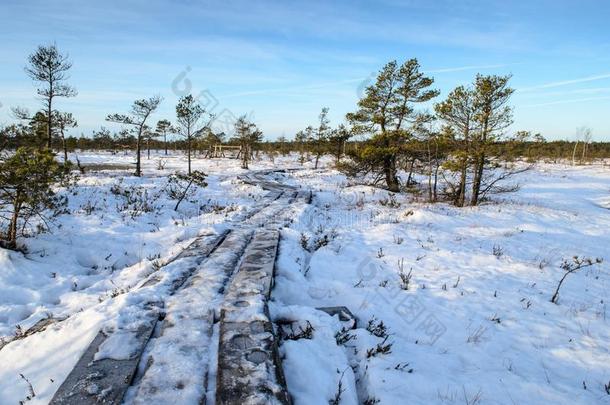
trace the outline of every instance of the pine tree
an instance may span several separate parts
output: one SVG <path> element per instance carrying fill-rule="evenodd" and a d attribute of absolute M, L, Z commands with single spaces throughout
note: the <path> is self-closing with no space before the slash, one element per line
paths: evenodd
<path fill-rule="evenodd" d="M 453 152 L 443 167 L 460 175 L 457 184 L 451 187 L 453 203 L 457 206 L 466 206 L 467 184 L 470 179 L 471 185 L 469 205 L 476 206 L 483 196 L 490 193 L 512 191 L 515 187 L 503 187 L 498 184 L 520 170 L 500 170 L 499 162 L 509 160 L 513 157 L 518 144 L 523 144 L 526 139 L 518 135 L 501 147 L 497 143 L 503 139 L 504 131 L 512 124 L 512 109 L 507 105 L 513 90 L 508 86 L 509 76 L 487 76 L 477 75 L 473 85 L 456 87 L 444 101 L 435 105 L 436 116 L 445 124 L 445 132 L 450 135 L 453 141 Z"/>
<path fill-rule="evenodd" d="M 72 66 L 67 54 L 62 54 L 58 49 L 56 45 L 39 46 L 35 52 L 28 57 L 28 66 L 25 67 L 25 71 L 32 80 L 41 84 L 36 93 L 40 96 L 45 107 L 46 121 L 46 146 L 50 149 L 52 145 L 52 136 L 55 125 L 53 110 L 53 102 L 56 97 L 73 97 L 77 95 L 77 91 L 72 87 L 64 82 L 69 79 L 68 72 Z"/>
<path fill-rule="evenodd" d="M 299 154 L 299 161 L 302 166 L 304 164 L 305 158 L 304 153 L 305 155 L 305 151 L 307 140 L 307 134 L 303 130 L 299 131 L 295 134 L 295 140 L 294 140 L 297 145 L 298 150 Z"/>
<path fill-rule="evenodd" d="M 490 145 L 497 141 L 505 129 L 512 125 L 512 110 L 508 103 L 514 90 L 507 86 L 511 76 L 487 76 L 477 75 L 474 86 L 474 101 L 476 113 L 474 117 L 478 127 L 472 142 L 473 147 L 474 173 L 471 198 L 471 205 L 477 205 L 483 190 L 482 186 L 483 176 L 487 162 L 487 152 Z"/>
<path fill-rule="evenodd" d="M 328 137 L 328 140 L 331 145 L 332 154 L 334 155 L 335 159 L 335 164 L 339 166 L 342 156 L 344 155 L 346 143 L 352 135 L 346 126 L 342 124 L 336 128 L 331 131 Z"/>
<path fill-rule="evenodd" d="M 0 162 L 0 208 L 8 208 L 10 217 L 8 229 L 3 237 L 3 246 L 15 250 L 19 229 L 24 229 L 33 217 L 45 218 L 45 210 L 56 209 L 65 203 L 64 199 L 58 197 L 55 193 L 52 186 L 68 179 L 70 165 L 57 162 L 53 153 L 49 149 L 38 150 L 31 148 L 21 147 L 12 155 Z"/>
<path fill-rule="evenodd" d="M 161 137 L 163 137 L 164 147 L 164 151 L 165 155 L 168 155 L 168 147 L 167 136 L 172 130 L 172 125 L 170 121 L 168 120 L 163 119 L 158 121 L 156 127 L 155 132 L 156 136 Z"/>
<path fill-rule="evenodd" d="M 262 131 L 258 129 L 256 125 L 248 120 L 244 114 L 236 120 L 234 126 L 235 133 L 233 140 L 241 146 L 240 154 L 242 162 L 242 169 L 249 169 L 248 164 L 252 156 L 254 145 L 262 140 L 263 136 Z"/>
<path fill-rule="evenodd" d="M 185 96 L 181 97 L 176 107 L 177 124 L 181 135 L 186 139 L 187 148 L 188 170 L 188 174 L 191 175 L 191 155 L 193 138 L 199 134 L 203 129 L 208 127 L 212 120 L 209 120 L 205 125 L 201 122 L 206 110 L 197 102 L 191 94 Z"/>
<path fill-rule="evenodd" d="M 278 136 L 277 142 L 279 145 L 279 150 L 282 155 L 285 156 L 290 152 L 288 141 L 285 135 L 284 134 L 279 137 Z"/>
<path fill-rule="evenodd" d="M 162 100 L 161 96 L 154 96 L 148 99 L 140 99 L 135 101 L 132 106 L 129 114 L 112 114 L 107 116 L 106 120 L 112 122 L 128 125 L 133 127 L 137 136 L 136 141 L 136 168 L 135 175 L 139 177 L 141 174 L 141 143 L 146 130 L 146 123 L 150 116 L 155 112 Z"/>
<path fill-rule="evenodd" d="M 318 128 L 314 131 L 312 131 L 312 143 L 315 155 L 315 162 L 314 169 L 318 168 L 320 158 L 324 152 L 324 147 L 328 139 L 329 134 L 330 130 L 330 121 L 327 116 L 328 116 L 329 107 L 323 107 L 319 115 Z"/>
<path fill-rule="evenodd" d="M 35 146 L 38 150 L 45 148 L 48 144 L 47 138 L 48 132 L 48 119 L 46 113 L 43 111 L 38 111 L 29 119 L 28 126 L 28 136 L 25 144 L 19 146 Z"/>
<path fill-rule="evenodd" d="M 475 115 L 476 113 L 474 101 L 475 98 L 474 91 L 471 87 L 459 86 L 450 93 L 446 100 L 435 105 L 435 109 L 437 116 L 446 126 L 445 132 L 452 135 L 455 142 L 455 151 L 450 160 L 444 165 L 458 172 L 459 176 L 458 184 L 454 187 L 453 198 L 454 205 L 462 207 L 465 204 L 467 180 L 467 175 L 470 159 L 470 146 L 472 134 L 476 128 Z"/>
<path fill-rule="evenodd" d="M 362 171 L 369 171 L 384 178 L 388 190 L 395 192 L 400 190 L 400 184 L 397 174 L 398 159 L 404 154 L 404 144 L 412 137 L 414 128 L 432 118 L 426 114 L 420 113 L 415 110 L 416 105 L 430 100 L 439 94 L 438 90 L 430 89 L 434 79 L 425 76 L 419 70 L 420 66 L 416 59 L 411 59 L 399 66 L 396 61 L 392 61 L 385 65 L 378 75 L 375 84 L 366 88 L 365 93 L 358 103 L 358 110 L 354 113 L 347 114 L 347 118 L 352 124 L 356 133 L 372 134 L 372 138 L 355 158 L 358 164 L 362 166 Z"/>
<path fill-rule="evenodd" d="M 45 148 L 47 144 L 47 129 L 48 121 L 44 111 L 39 111 L 32 115 L 27 108 L 19 107 L 12 107 L 11 110 L 12 116 L 21 121 L 19 124 L 14 124 L 12 130 L 19 128 L 20 135 L 15 134 L 15 146 L 33 146 L 39 149 Z"/>
<path fill-rule="evenodd" d="M 65 131 L 69 128 L 74 128 L 78 126 L 77 122 L 71 113 L 62 113 L 56 112 L 55 122 L 57 123 L 57 129 L 62 142 L 62 148 L 64 155 L 64 162 L 68 162 L 68 150 L 66 142 Z"/>

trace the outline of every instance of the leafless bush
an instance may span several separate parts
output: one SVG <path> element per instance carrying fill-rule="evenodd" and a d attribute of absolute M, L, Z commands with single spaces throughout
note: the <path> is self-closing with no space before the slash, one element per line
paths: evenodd
<path fill-rule="evenodd" d="M 579 258 L 578 256 L 574 256 L 571 261 L 564 259 L 561 265 L 561 267 L 565 272 L 559 282 L 551 299 L 551 302 L 557 304 L 560 289 L 567 276 L 583 268 L 590 267 L 594 265 L 602 263 L 603 260 L 600 258 L 593 259 L 589 258 Z"/>
<path fill-rule="evenodd" d="M 405 272 L 404 267 L 404 259 L 400 259 L 398 262 L 399 274 L 399 278 L 400 276 L 401 283 L 400 287 L 404 290 L 408 290 L 409 288 L 412 276 L 412 268 L 407 272 Z"/>

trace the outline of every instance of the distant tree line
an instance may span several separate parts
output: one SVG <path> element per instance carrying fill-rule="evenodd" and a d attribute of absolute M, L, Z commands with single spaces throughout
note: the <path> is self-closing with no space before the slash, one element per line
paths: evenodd
<path fill-rule="evenodd" d="M 387 63 L 379 72 L 374 83 L 367 87 L 353 111 L 347 114 L 343 123 L 333 126 L 328 117 L 329 109 L 324 107 L 313 124 L 297 132 L 291 140 L 283 136 L 273 141 L 264 141 L 263 132 L 245 115 L 236 119 L 231 134 L 213 130 L 214 116 L 190 94 L 181 97 L 176 105 L 173 119 L 156 119 L 155 114 L 163 99 L 157 95 L 134 101 L 129 111 L 109 113 L 105 120 L 121 126 L 114 132 L 104 126 L 87 136 L 67 135 L 78 127 L 78 118 L 71 113 L 57 109 L 57 99 L 77 97 L 77 90 L 68 83 L 72 63 L 67 55 L 53 44 L 40 46 L 28 57 L 25 72 L 35 84 L 39 106 L 34 112 L 22 107 L 13 107 L 14 123 L 0 127 L 0 222 L 9 224 L 5 231 L 0 230 L 0 245 L 16 249 L 16 238 L 32 218 L 40 218 L 44 224 L 46 212 L 60 210 L 63 202 L 52 190 L 55 184 L 71 184 L 73 167 L 69 155 L 80 150 L 104 150 L 116 153 L 135 153 L 135 176 L 142 176 L 142 155 L 150 160 L 151 150 L 179 151 L 187 156 L 185 174 L 175 178 L 187 185 L 204 184 L 205 174 L 192 170 L 192 157 L 213 157 L 214 145 L 223 144 L 238 146 L 242 169 L 248 169 L 250 161 L 263 153 L 273 159 L 279 154 L 297 153 L 300 163 L 310 162 L 317 170 L 324 155 L 332 155 L 334 166 L 358 181 L 383 187 L 392 192 L 410 191 L 425 194 L 429 202 L 446 201 L 458 206 L 476 205 L 492 194 L 515 190 L 507 180 L 515 174 L 527 169 L 527 164 L 541 160 L 582 164 L 592 160 L 610 157 L 610 142 L 593 142 L 591 129 L 584 127 L 577 129 L 577 141 L 547 141 L 539 134 L 523 131 L 507 133 L 512 121 L 510 76 L 476 75 L 471 84 L 457 87 L 441 100 L 433 78 L 424 75 L 416 58 L 401 63 L 394 61 Z M 432 105 L 431 112 L 422 105 Z M 56 150 L 64 159 L 57 159 Z"/>

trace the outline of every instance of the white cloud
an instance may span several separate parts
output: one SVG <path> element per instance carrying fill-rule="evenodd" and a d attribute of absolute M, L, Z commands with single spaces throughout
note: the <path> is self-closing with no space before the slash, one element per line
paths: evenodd
<path fill-rule="evenodd" d="M 566 104 L 584 102 L 604 100 L 610 100 L 610 96 L 603 96 L 599 97 L 592 97 L 575 99 L 559 100 L 541 103 L 522 105 L 517 107 L 525 108 L 538 107 L 556 105 L 562 104 Z"/>
<path fill-rule="evenodd" d="M 610 73 L 605 73 L 603 74 L 595 75 L 573 79 L 560 81 L 551 82 L 539 85 L 528 87 L 518 89 L 519 92 L 525 92 L 542 89 L 558 87 L 574 84 L 602 80 L 606 79 L 610 79 Z"/>
<path fill-rule="evenodd" d="M 425 73 L 446 73 L 462 71 L 475 70 L 493 69 L 505 67 L 510 66 L 515 64 L 494 64 L 490 65 L 473 65 L 469 66 L 453 67 L 436 69 L 426 70 Z"/>

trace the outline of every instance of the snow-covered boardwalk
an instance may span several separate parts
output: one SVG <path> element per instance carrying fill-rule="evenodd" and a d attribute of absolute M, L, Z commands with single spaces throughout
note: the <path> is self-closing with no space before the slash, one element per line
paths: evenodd
<path fill-rule="evenodd" d="M 100 331 L 53 397 L 51 404 L 122 403 L 168 403 L 177 398 L 182 402 L 232 404 L 239 398 L 266 403 L 271 401 L 290 402 L 277 353 L 277 345 L 268 313 L 267 302 L 272 284 L 279 234 L 277 227 L 286 219 L 282 215 L 291 203 L 308 203 L 308 194 L 265 178 L 265 173 L 254 173 L 244 178 L 246 182 L 259 185 L 269 192 L 261 202 L 223 233 L 201 236 L 165 267 L 156 272 L 128 297 L 113 327 Z M 222 364 L 218 373 L 218 360 Z"/>

